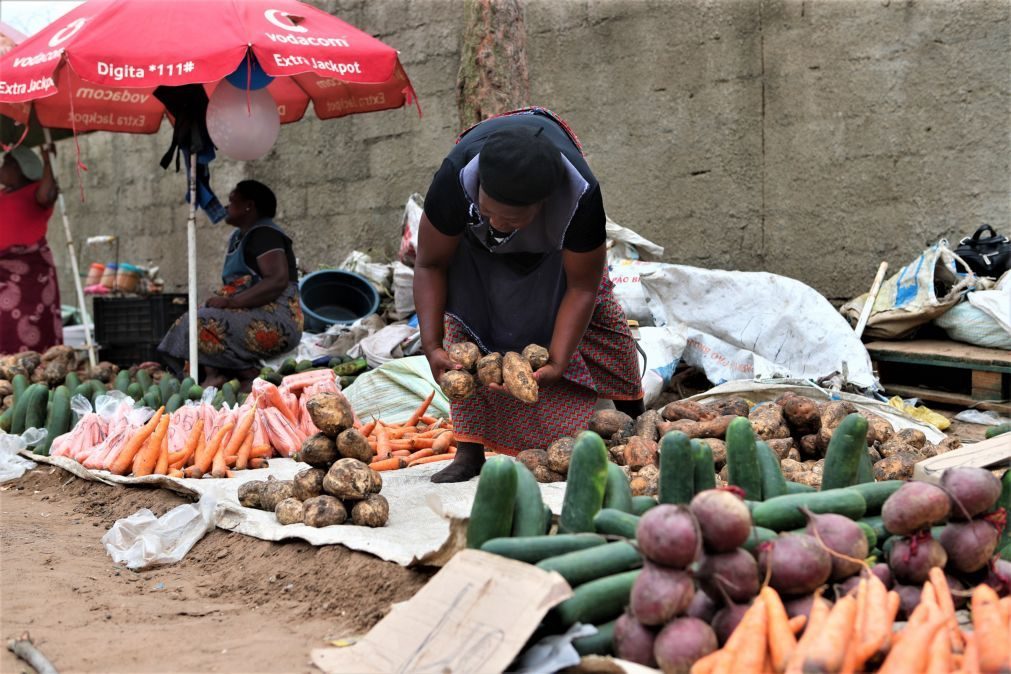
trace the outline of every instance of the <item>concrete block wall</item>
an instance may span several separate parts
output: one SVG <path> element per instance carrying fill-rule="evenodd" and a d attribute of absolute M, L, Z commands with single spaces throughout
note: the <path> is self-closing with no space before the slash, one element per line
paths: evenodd
<path fill-rule="evenodd" d="M 986 220 L 1008 231 L 1011 132 L 1011 5 L 1001 0 L 950 3 L 939 0 L 525 0 L 532 102 L 554 109 L 573 125 L 601 182 L 609 216 L 665 246 L 667 261 L 714 268 L 765 270 L 801 279 L 836 301 L 864 292 L 883 258 L 897 268 L 938 237 L 959 238 Z M 294 238 L 300 265 L 308 270 L 338 262 L 354 248 L 390 259 L 398 246 L 401 209 L 411 192 L 422 192 L 458 133 L 455 96 L 463 5 L 455 0 L 316 0 L 316 4 L 401 50 L 403 63 L 420 96 L 424 117 L 406 109 L 320 122 L 310 110 L 303 121 L 283 127 L 275 149 L 264 159 L 243 164 L 220 159 L 212 165 L 212 185 L 223 200 L 236 181 L 250 176 L 270 184 L 279 195 L 279 220 Z M 159 264 L 171 290 L 185 289 L 185 176 L 162 170 L 157 163 L 170 141 L 168 124 L 155 137 L 97 134 L 81 137 L 83 204 L 73 170 L 74 142 L 61 142 L 59 164 L 75 235 L 119 234 L 123 261 Z M 203 297 L 216 284 L 229 227 L 212 225 L 199 215 L 199 277 Z M 60 268 L 68 269 L 58 215 L 49 228 Z M 110 259 L 102 249 L 82 250 L 82 264 Z M 60 275 L 66 304 L 72 302 L 69 272 Z"/>

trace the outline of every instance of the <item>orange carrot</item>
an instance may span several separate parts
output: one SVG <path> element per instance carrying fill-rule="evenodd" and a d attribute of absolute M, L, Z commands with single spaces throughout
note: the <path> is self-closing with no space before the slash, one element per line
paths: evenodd
<path fill-rule="evenodd" d="M 889 591 L 882 581 L 874 574 L 869 574 L 866 578 L 867 584 L 866 609 L 859 625 L 859 648 L 857 662 L 858 667 L 872 658 L 878 653 L 887 649 L 892 637 L 892 628 L 899 606 L 899 594 Z"/>
<path fill-rule="evenodd" d="M 932 567 L 929 572 L 929 579 L 935 590 L 937 602 L 943 613 L 948 619 L 948 633 L 950 648 L 952 652 L 961 652 L 964 647 L 952 597 L 947 579 L 941 567 Z"/>
<path fill-rule="evenodd" d="M 298 426 L 298 421 L 297 417 L 293 412 L 283 398 L 278 388 L 274 384 L 263 388 L 264 398 L 271 408 L 278 410 L 293 426 Z"/>
<path fill-rule="evenodd" d="M 712 674 L 716 665 L 724 654 L 719 649 L 701 658 L 694 663 L 690 670 L 690 674 Z"/>
<path fill-rule="evenodd" d="M 203 431 L 203 419 L 198 418 L 189 435 L 182 450 L 169 454 L 169 465 L 181 464 L 184 465 L 195 452 L 198 442 L 198 436 L 202 435 Z"/>
<path fill-rule="evenodd" d="M 237 455 L 245 442 L 247 434 L 251 437 L 251 432 L 255 414 L 256 406 L 250 406 L 249 410 L 240 418 L 231 437 L 225 450 L 225 456 Z"/>
<path fill-rule="evenodd" d="M 949 674 L 953 669 L 951 660 L 952 658 L 952 650 L 949 636 L 943 628 L 936 633 L 929 646 L 928 664 L 925 674 Z"/>
<path fill-rule="evenodd" d="M 768 613 L 763 599 L 758 597 L 734 632 L 741 630 L 742 636 L 734 654 L 733 671 L 742 673 L 761 672 L 765 661 L 767 646 Z"/>
<path fill-rule="evenodd" d="M 170 415 L 163 415 L 160 419 L 157 427 L 142 450 L 136 453 L 132 466 L 133 474 L 138 477 L 152 474 L 157 466 L 168 429 Z"/>
<path fill-rule="evenodd" d="M 805 658 L 803 667 L 804 671 L 839 672 L 845 660 L 847 644 L 851 641 L 857 606 L 857 600 L 852 596 L 845 596 L 838 600 L 831 610 L 827 619 L 816 640 L 812 643 L 810 651 Z"/>
<path fill-rule="evenodd" d="M 964 674 L 983 674 L 980 667 L 979 656 L 978 635 L 974 632 L 962 635 L 966 643 L 962 659 L 961 669 Z"/>
<path fill-rule="evenodd" d="M 432 449 L 434 454 L 441 454 L 449 452 L 450 447 L 454 440 L 454 435 L 452 431 L 445 431 L 436 437 L 434 442 L 432 444 Z"/>
<path fill-rule="evenodd" d="M 163 435 L 158 460 L 154 472 L 155 474 L 164 475 L 168 473 L 168 434 L 166 428 L 166 433 Z M 164 418 L 168 418 L 167 414 Z"/>
<path fill-rule="evenodd" d="M 971 597 L 971 610 L 976 650 L 980 671 L 987 674 L 1007 671 L 1008 665 L 1011 658 L 1011 644 L 1008 639 L 1008 627 L 1004 624 L 999 607 L 999 598 L 996 592 L 988 585 L 981 583 L 974 588 Z"/>
<path fill-rule="evenodd" d="M 273 449 L 269 445 L 263 446 L 254 446 L 251 449 L 250 456 L 250 460 L 261 458 L 270 458 L 273 453 Z"/>
<path fill-rule="evenodd" d="M 164 412 L 163 405 L 155 413 L 147 423 L 139 429 L 136 434 L 127 441 L 109 468 L 110 472 L 119 475 L 124 475 L 131 466 L 136 455 L 157 427 Z"/>
<path fill-rule="evenodd" d="M 789 619 L 779 594 L 772 587 L 767 586 L 761 590 L 760 595 L 765 603 L 768 614 L 768 641 L 772 668 L 777 672 L 784 672 L 790 657 L 797 644 L 796 638 L 788 623 Z"/>
<path fill-rule="evenodd" d="M 216 452 L 212 460 L 212 464 L 211 473 L 213 477 L 218 478 L 226 477 L 226 472 L 228 468 L 227 461 L 228 457 L 225 452 L 226 446 L 224 442 L 221 442 L 218 447 Z M 229 426 L 232 422 L 228 422 Z"/>
<path fill-rule="evenodd" d="M 253 436 L 252 432 L 248 432 L 239 450 L 235 466 L 238 471 L 247 468 L 252 449 L 253 440 Z"/>
<path fill-rule="evenodd" d="M 405 459 L 411 455 L 411 451 L 408 449 L 394 449 L 390 455 L 394 457 L 404 458 Z"/>
<path fill-rule="evenodd" d="M 903 637 L 890 651 L 882 666 L 879 670 L 879 674 L 896 674 L 908 672 L 924 672 L 930 653 L 930 644 L 936 634 L 947 623 L 947 617 L 934 605 L 920 602 L 913 616 L 920 612 L 920 618 L 915 626 L 905 628 Z"/>
<path fill-rule="evenodd" d="M 434 398 L 436 392 L 434 388 L 403 425 L 411 427 L 416 426 L 424 415 Z"/>
<path fill-rule="evenodd" d="M 377 425 L 377 456 L 382 459 L 387 458 L 391 455 L 392 448 L 390 446 L 390 440 L 387 433 L 386 427 L 382 425 Z"/>
<path fill-rule="evenodd" d="M 385 459 L 371 462 L 369 467 L 373 470 L 379 472 L 402 469 L 408 466 L 402 457 L 393 457 Z"/>
<path fill-rule="evenodd" d="M 803 666 L 806 655 L 811 650 L 811 646 L 824 626 L 830 610 L 827 602 L 819 596 L 816 596 L 813 601 L 807 622 L 807 626 L 797 645 L 791 657 L 786 671 L 791 674 L 802 674 Z"/>
<path fill-rule="evenodd" d="M 184 477 L 184 472 L 180 469 L 174 469 L 169 471 L 168 475 L 169 477 L 182 478 Z"/>
<path fill-rule="evenodd" d="M 268 464 L 267 458 L 263 457 L 254 457 L 250 459 L 249 466 L 250 469 L 255 469 L 266 468 Z"/>
<path fill-rule="evenodd" d="M 203 455 L 198 457 L 196 464 L 201 474 L 206 473 L 211 470 L 212 464 L 221 446 L 223 438 L 232 428 L 233 422 L 229 420 L 224 423 L 215 433 L 211 440 L 204 449 Z"/>
<path fill-rule="evenodd" d="M 791 631 L 794 635 L 800 634 L 804 628 L 807 622 L 807 616 L 802 614 L 792 617 L 788 621 Z"/>
<path fill-rule="evenodd" d="M 408 467 L 443 461 L 453 460 L 454 456 L 449 454 L 442 454 L 440 455 L 435 455 L 424 458 L 418 459 L 408 464 Z"/>
<path fill-rule="evenodd" d="M 194 465 L 190 465 L 183 470 L 184 476 L 188 478 L 198 479 L 202 477 L 203 473 L 200 471 L 198 466 Z"/>
<path fill-rule="evenodd" d="M 363 436 L 367 437 L 371 436 L 376 425 L 376 420 L 375 419 L 363 425 L 360 431 Z"/>
<path fill-rule="evenodd" d="M 423 415 L 419 420 L 424 423 L 431 425 L 436 423 L 441 420 L 432 417 L 427 415 Z"/>
<path fill-rule="evenodd" d="M 414 461 L 424 458 L 426 458 L 434 455 L 433 449 L 429 448 L 423 448 L 409 455 L 407 459 L 409 465 Z"/>

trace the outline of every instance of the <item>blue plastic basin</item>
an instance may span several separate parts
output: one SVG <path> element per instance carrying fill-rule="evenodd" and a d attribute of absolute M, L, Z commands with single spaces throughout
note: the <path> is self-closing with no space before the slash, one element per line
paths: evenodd
<path fill-rule="evenodd" d="M 348 324 L 374 313 L 378 310 L 380 302 L 379 293 L 366 279 L 357 274 L 342 270 L 321 270 L 307 275 L 300 281 L 300 300 L 304 315 L 306 332 L 324 332 L 328 327 L 338 324 Z"/>

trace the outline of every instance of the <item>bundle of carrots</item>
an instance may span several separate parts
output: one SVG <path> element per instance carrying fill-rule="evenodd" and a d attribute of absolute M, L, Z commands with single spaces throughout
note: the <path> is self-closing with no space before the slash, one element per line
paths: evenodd
<path fill-rule="evenodd" d="M 900 597 L 871 572 L 862 577 L 855 593 L 841 598 L 832 606 L 819 596 L 815 598 L 802 636 L 798 639 L 778 592 L 765 586 L 722 648 L 700 659 L 693 666 L 690 674 L 797 674 L 809 672 L 852 674 L 877 670 L 880 674 L 994 674 L 1011 671 L 1011 597 L 1000 598 L 990 586 L 981 583 L 972 590 L 971 608 L 973 631 L 960 629 L 948 585 L 942 569 L 935 566 L 923 588 L 919 604 L 902 630 L 893 630 Z"/>
<path fill-rule="evenodd" d="M 377 471 L 388 471 L 454 459 L 457 443 L 452 424 L 449 420 L 430 417 L 426 413 L 435 395 L 434 389 L 409 418 L 400 423 L 388 423 L 374 419 L 357 429 L 367 440 L 373 451 L 374 457 L 370 467 Z M 490 457 L 494 453 L 485 453 Z"/>

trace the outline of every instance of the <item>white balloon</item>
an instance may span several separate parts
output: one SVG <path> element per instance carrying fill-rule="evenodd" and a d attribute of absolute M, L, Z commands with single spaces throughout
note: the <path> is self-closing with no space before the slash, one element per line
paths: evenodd
<path fill-rule="evenodd" d="M 210 96 L 206 116 L 207 129 L 211 139 L 222 154 L 234 160 L 255 160 L 267 154 L 275 143 L 279 132 L 280 120 L 276 103 L 266 88 L 248 91 L 237 88 L 223 79 Z"/>

